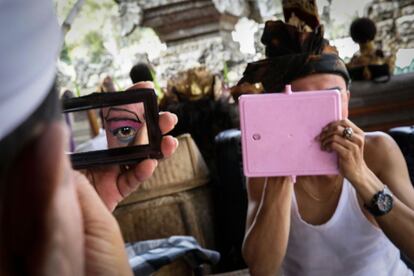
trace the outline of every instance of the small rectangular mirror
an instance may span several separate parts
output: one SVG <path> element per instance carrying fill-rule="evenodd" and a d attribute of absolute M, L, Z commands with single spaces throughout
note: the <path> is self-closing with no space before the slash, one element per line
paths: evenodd
<path fill-rule="evenodd" d="M 80 169 L 99 165 L 118 164 L 133 164 L 147 158 L 163 158 L 160 147 L 161 139 L 161 133 L 158 123 L 158 107 L 155 92 L 151 89 L 137 89 L 125 91 L 102 93 L 94 93 L 81 97 L 62 100 L 65 119 L 71 130 L 71 140 L 68 146 L 73 168 Z"/>

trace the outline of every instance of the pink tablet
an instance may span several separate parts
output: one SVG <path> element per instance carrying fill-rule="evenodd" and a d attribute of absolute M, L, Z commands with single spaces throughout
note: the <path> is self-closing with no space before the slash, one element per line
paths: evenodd
<path fill-rule="evenodd" d="M 249 177 L 280 176 L 321 175 L 339 174 L 336 154 L 320 150 L 320 143 L 314 139 L 328 123 L 341 119 L 341 104 L 339 91 L 335 90 L 296 92 L 291 93 L 289 85 L 285 93 L 278 93 L 254 95 L 244 95 L 240 97 L 239 102 L 244 174 Z"/>

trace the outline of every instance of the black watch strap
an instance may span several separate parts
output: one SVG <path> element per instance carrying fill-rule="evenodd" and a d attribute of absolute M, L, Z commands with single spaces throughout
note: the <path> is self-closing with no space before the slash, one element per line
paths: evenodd
<path fill-rule="evenodd" d="M 371 204 L 366 204 L 364 205 L 365 207 L 372 215 L 377 216 L 381 216 L 386 214 L 391 211 L 391 210 L 393 206 L 393 196 L 391 192 L 385 185 L 383 190 L 376 193 L 373 197 L 370 203 Z"/>

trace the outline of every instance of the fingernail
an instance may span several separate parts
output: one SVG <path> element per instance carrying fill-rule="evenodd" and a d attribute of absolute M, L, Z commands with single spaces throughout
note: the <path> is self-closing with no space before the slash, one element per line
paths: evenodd
<path fill-rule="evenodd" d="M 178 116 L 176 114 L 172 113 L 173 115 L 174 120 L 174 124 L 175 126 L 178 122 Z"/>
<path fill-rule="evenodd" d="M 175 140 L 176 147 L 178 147 L 179 143 L 178 139 L 174 137 L 174 142 Z"/>

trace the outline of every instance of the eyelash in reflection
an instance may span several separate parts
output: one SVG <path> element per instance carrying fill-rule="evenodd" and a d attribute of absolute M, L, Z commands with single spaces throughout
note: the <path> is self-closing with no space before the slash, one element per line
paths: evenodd
<path fill-rule="evenodd" d="M 134 139 L 138 131 L 142 126 L 143 125 L 140 121 L 128 118 L 116 118 L 112 119 L 108 119 L 107 121 L 109 130 L 112 135 L 116 137 L 119 142 L 123 144 L 127 144 L 131 143 Z"/>

